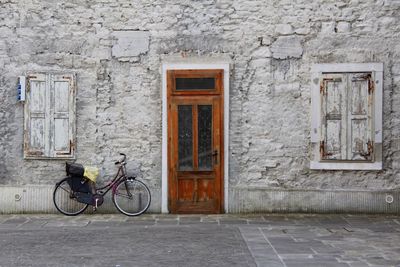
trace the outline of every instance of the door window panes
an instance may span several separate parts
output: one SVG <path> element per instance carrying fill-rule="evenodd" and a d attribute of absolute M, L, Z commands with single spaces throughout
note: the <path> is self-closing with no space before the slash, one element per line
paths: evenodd
<path fill-rule="evenodd" d="M 180 171 L 186 171 L 193 170 L 193 132 L 192 109 L 192 105 L 179 105 L 178 108 L 178 157 L 179 157 L 178 161 L 179 167 L 178 167 Z"/>
<path fill-rule="evenodd" d="M 213 155 L 212 146 L 212 105 L 199 105 L 198 108 L 198 166 L 199 170 L 212 170 L 212 153 Z"/>
<path fill-rule="evenodd" d="M 176 85 L 176 89 L 177 91 L 188 90 L 211 90 L 215 89 L 215 78 L 211 77 L 213 78 L 177 78 L 175 79 Z"/>

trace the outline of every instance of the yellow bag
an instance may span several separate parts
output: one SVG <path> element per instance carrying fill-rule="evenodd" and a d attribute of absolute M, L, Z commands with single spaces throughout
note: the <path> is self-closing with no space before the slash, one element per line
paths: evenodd
<path fill-rule="evenodd" d="M 96 167 L 89 166 L 85 166 L 84 169 L 84 176 L 95 183 L 99 174 L 99 169 Z"/>

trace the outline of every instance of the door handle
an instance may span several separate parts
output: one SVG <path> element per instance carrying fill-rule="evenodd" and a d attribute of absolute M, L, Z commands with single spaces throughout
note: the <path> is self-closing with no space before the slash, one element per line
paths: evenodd
<path fill-rule="evenodd" d="M 218 165 L 218 159 L 219 151 L 218 150 L 214 150 L 213 154 L 212 155 L 214 158 L 214 164 L 217 165 Z"/>

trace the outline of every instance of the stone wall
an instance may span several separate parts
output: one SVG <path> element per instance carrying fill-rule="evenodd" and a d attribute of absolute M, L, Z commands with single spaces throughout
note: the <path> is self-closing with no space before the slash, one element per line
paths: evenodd
<path fill-rule="evenodd" d="M 330 0 L 308 1 L 304 0 L 254 1 L 209 0 L 205 1 L 119 1 L 100 0 L 92 1 L 77 0 L 68 2 L 25 0 L 0 0 L 0 184 L 5 186 L 44 185 L 54 184 L 64 173 L 64 160 L 23 160 L 23 105 L 16 102 L 16 79 L 28 71 L 65 71 L 77 73 L 77 161 L 102 167 L 102 174 L 107 175 L 116 171 L 113 163 L 119 151 L 128 154 L 131 172 L 140 172 L 147 183 L 159 193 L 161 186 L 161 67 L 163 60 L 169 56 L 196 57 L 230 57 L 232 62 L 230 93 L 230 188 L 243 188 L 250 187 L 282 190 L 291 189 L 320 189 L 383 190 L 396 189 L 400 182 L 400 0 L 354 0 L 338 1 Z M 309 169 L 310 153 L 310 68 L 313 63 L 345 63 L 350 62 L 384 62 L 384 167 L 382 171 L 317 171 Z M 153 203 L 153 211 L 160 211 L 160 203 Z"/>

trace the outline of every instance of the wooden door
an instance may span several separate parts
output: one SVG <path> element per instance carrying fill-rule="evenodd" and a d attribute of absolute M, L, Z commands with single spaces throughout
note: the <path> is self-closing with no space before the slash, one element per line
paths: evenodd
<path fill-rule="evenodd" d="M 172 213 L 219 213 L 223 211 L 223 127 L 222 70 L 180 70 L 168 72 L 169 110 L 168 115 L 168 143 L 169 187 L 169 208 Z"/>

